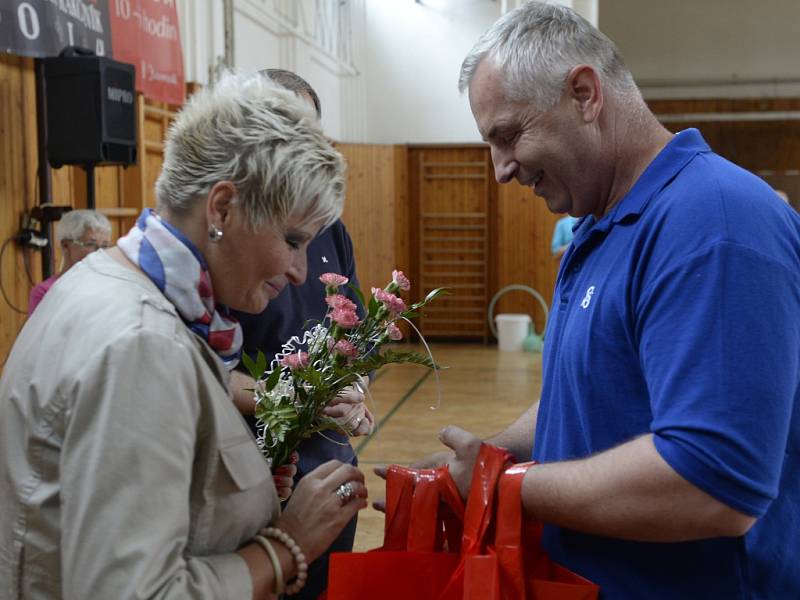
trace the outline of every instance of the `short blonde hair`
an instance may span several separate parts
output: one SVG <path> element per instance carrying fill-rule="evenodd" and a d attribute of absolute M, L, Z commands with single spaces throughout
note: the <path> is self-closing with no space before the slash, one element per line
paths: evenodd
<path fill-rule="evenodd" d="M 231 181 L 237 188 L 239 197 L 252 227 L 256 228 L 267 222 L 284 222 L 291 214 L 301 214 L 310 222 L 322 221 L 325 227 L 340 217 L 343 207 L 345 183 L 345 161 L 324 135 L 314 113 L 305 101 L 262 75 L 226 72 L 214 86 L 202 90 L 193 96 L 179 113 L 168 134 L 162 170 L 156 183 L 156 193 L 159 206 L 177 214 L 186 213 L 195 201 L 206 196 L 214 185 L 221 181 Z"/>

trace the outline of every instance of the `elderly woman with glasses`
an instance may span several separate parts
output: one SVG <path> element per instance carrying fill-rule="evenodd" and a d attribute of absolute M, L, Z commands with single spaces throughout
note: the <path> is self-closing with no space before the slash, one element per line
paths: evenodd
<path fill-rule="evenodd" d="M 145 210 L 132 230 L 109 251 L 94 253 L 66 274 L 17 338 L 0 381 L 0 585 L 17 598 L 257 598 L 298 591 L 306 580 L 307 567 L 367 502 L 362 473 L 354 467 L 331 460 L 302 479 L 282 514 L 271 472 L 232 401 L 227 380 L 240 352 L 242 334 L 228 308 L 258 313 L 288 284 L 299 285 L 306 278 L 306 247 L 317 233 L 340 217 L 344 192 L 344 162 L 324 136 L 312 112 L 302 100 L 261 76 L 226 75 L 214 86 L 196 94 L 178 116 L 168 136 L 163 167 L 156 185 L 158 210 Z"/>
<path fill-rule="evenodd" d="M 56 238 L 61 250 L 61 266 L 58 273 L 46 279 L 32 288 L 29 298 L 28 311 L 28 316 L 30 316 L 57 279 L 73 266 L 91 253 L 101 248 L 106 248 L 110 245 L 111 231 L 111 224 L 104 215 L 93 210 L 72 210 L 63 216 L 56 226 Z"/>

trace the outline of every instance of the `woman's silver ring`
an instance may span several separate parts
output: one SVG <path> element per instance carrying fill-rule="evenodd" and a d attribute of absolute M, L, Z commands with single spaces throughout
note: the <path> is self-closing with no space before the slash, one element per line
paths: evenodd
<path fill-rule="evenodd" d="M 354 495 L 354 490 L 352 485 L 350 482 L 346 482 L 338 487 L 335 492 L 342 502 L 342 505 L 347 504 Z"/>
<path fill-rule="evenodd" d="M 363 417 L 359 417 L 355 420 L 353 425 L 347 425 L 346 429 L 349 434 L 353 434 L 354 433 L 358 430 L 359 426 L 363 419 Z M 352 417 L 348 422 L 352 421 Z"/>

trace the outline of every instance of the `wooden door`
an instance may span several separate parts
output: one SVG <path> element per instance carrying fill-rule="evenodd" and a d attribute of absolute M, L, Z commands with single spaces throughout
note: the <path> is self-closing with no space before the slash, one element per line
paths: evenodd
<path fill-rule="evenodd" d="M 488 332 L 486 314 L 490 287 L 491 173 L 488 151 L 486 147 L 418 147 L 410 150 L 410 161 L 415 187 L 412 200 L 416 223 L 417 273 L 421 297 L 437 287 L 446 287 L 451 293 L 426 308 L 419 322 L 422 333 L 429 338 L 457 338 L 487 340 Z"/>

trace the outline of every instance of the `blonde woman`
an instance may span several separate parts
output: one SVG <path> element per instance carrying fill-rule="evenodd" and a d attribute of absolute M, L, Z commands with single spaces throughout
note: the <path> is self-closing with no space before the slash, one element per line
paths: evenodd
<path fill-rule="evenodd" d="M 228 308 L 259 312 L 288 284 L 301 284 L 306 277 L 306 247 L 319 230 L 340 217 L 344 192 L 344 165 L 303 101 L 262 76 L 228 75 L 190 100 L 169 132 L 162 171 L 157 183 L 158 211 L 144 210 L 133 229 L 107 252 L 95 253 L 65 274 L 17 339 L 0 380 L 0 586 L 4 598 L 170 598 L 247 599 L 298 591 L 305 583 L 308 566 L 367 502 L 361 471 L 331 460 L 303 478 L 282 515 L 272 474 L 231 399 L 227 380 L 240 352 L 241 333 Z"/>

